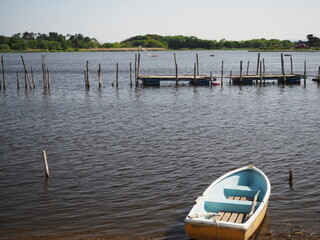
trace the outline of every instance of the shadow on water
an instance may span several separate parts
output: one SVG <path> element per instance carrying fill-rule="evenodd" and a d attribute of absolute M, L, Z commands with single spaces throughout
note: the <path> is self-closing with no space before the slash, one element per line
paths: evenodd
<path fill-rule="evenodd" d="M 185 211 L 180 214 L 179 215 L 175 220 L 175 223 L 170 226 L 166 232 L 164 239 L 165 240 L 184 240 L 189 239 L 185 233 L 184 222 L 184 220 L 190 210 L 191 209 L 185 209 Z"/>

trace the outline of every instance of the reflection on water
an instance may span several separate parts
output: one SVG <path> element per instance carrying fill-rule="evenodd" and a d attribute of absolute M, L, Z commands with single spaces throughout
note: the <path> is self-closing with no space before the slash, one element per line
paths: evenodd
<path fill-rule="evenodd" d="M 287 231 L 301 227 L 308 231 L 319 233 L 319 227 L 314 224 L 319 218 L 319 171 L 319 142 L 320 88 L 308 79 L 307 85 L 283 86 L 269 84 L 260 86 L 236 86 L 192 87 L 185 85 L 177 87 L 169 85 L 158 88 L 129 88 L 129 64 L 134 61 L 134 53 L 124 53 L 47 53 L 48 66 L 51 70 L 52 79 L 51 90 L 41 90 L 41 54 L 25 54 L 26 64 L 34 67 L 37 86 L 33 91 L 16 90 L 15 71 L 23 71 L 18 54 L 5 54 L 7 77 L 7 90 L 0 92 L 1 113 L 0 118 L 0 238 L 7 239 L 42 236 L 60 239 L 103 237 L 111 239 L 186 239 L 183 220 L 195 200 L 211 182 L 229 170 L 252 163 L 263 170 L 270 179 L 272 190 L 268 212 L 267 229 L 278 232 Z M 227 70 L 238 68 L 239 60 L 255 62 L 257 54 L 240 51 L 215 53 L 216 58 L 209 58 L 210 52 L 199 52 L 200 72 L 207 73 L 212 70 L 218 74 L 222 58 Z M 149 58 L 142 56 L 142 72 L 156 74 L 175 74 L 173 52 L 158 52 L 159 58 Z M 303 61 L 307 60 L 312 75 L 320 63 L 320 53 L 293 53 L 296 71 L 303 70 Z M 192 70 L 196 52 L 178 52 L 177 59 L 181 74 L 187 74 Z M 264 53 L 268 72 L 278 72 L 280 63 L 278 53 Z M 85 91 L 83 72 L 87 59 L 91 67 L 91 90 Z M 41 151 L 47 150 L 51 178 L 45 182 Z M 119 90 L 110 86 L 115 79 L 115 62 L 119 62 L 120 74 Z M 98 91 L 97 69 L 100 62 L 103 70 L 103 88 Z M 288 187 L 288 169 L 293 169 L 293 188 Z"/>

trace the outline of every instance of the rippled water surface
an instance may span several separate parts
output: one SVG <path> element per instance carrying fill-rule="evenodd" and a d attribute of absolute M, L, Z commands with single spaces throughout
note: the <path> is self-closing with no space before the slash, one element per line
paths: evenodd
<path fill-rule="evenodd" d="M 0 93 L 0 239 L 32 238 L 36 237 L 65 239 L 102 237 L 109 239 L 187 239 L 184 232 L 184 219 L 196 199 L 213 180 L 230 170 L 252 164 L 263 170 L 270 179 L 272 190 L 265 226 L 268 230 L 277 232 L 298 230 L 302 228 L 306 231 L 319 234 L 320 208 L 320 159 L 319 155 L 320 139 L 320 87 L 308 77 L 306 84 L 287 86 L 273 84 L 245 86 L 230 86 L 226 78 L 223 86 L 195 87 L 183 84 L 177 87 L 169 83 L 157 88 L 129 87 L 129 65 L 135 58 L 133 51 L 112 53 L 46 53 L 51 76 L 51 89 L 43 91 L 41 83 L 41 53 L 23 54 L 28 68 L 33 67 L 37 87 L 33 90 L 24 90 L 23 70 L 20 54 L 4 54 L 7 88 Z M 220 75 L 222 59 L 224 63 L 225 75 L 238 71 L 241 59 L 245 64 L 250 60 L 250 72 L 255 72 L 257 54 L 244 51 L 218 51 L 210 58 L 211 51 L 195 52 L 177 52 L 179 74 L 193 74 L 195 54 L 199 53 L 200 73 Z M 175 74 L 173 52 L 158 52 L 159 58 L 149 58 L 146 54 L 142 55 L 141 74 Z M 292 53 L 295 73 L 303 73 L 303 63 L 307 61 L 308 74 L 316 76 L 320 60 L 320 53 Z M 280 53 L 262 53 L 261 57 L 265 59 L 267 73 L 280 73 Z M 41 150 L 47 150 L 51 178 L 46 182 L 43 169 Z M 91 86 L 90 90 L 85 90 L 83 73 L 87 59 L 89 61 Z M 98 90 L 97 71 L 100 62 L 103 73 L 103 88 Z M 116 77 L 116 62 L 120 63 L 119 88 L 113 87 Z M 293 169 L 294 179 L 292 189 L 288 183 L 288 169 Z M 20 91 L 16 86 L 16 71 L 20 77 Z M 286 58 L 286 72 L 290 71 L 290 60 Z"/>

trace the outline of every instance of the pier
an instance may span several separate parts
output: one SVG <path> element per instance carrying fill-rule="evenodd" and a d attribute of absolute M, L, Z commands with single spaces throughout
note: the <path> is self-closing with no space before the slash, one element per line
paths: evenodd
<path fill-rule="evenodd" d="M 213 81 L 217 78 L 215 78 L 205 75 L 183 75 L 179 76 L 171 75 L 140 75 L 138 78 L 142 83 L 143 86 L 160 86 L 160 82 L 164 81 L 175 82 L 177 86 L 179 82 L 189 82 L 190 85 L 211 85 L 212 81 Z"/>
<path fill-rule="evenodd" d="M 160 86 L 163 81 L 175 82 L 176 85 L 179 85 L 179 82 L 189 82 L 190 85 L 223 85 L 223 79 L 229 79 L 229 84 L 242 85 L 248 85 L 262 83 L 266 83 L 266 81 L 276 82 L 280 84 L 300 84 L 302 79 L 304 79 L 304 85 L 306 82 L 307 77 L 306 68 L 306 60 L 304 63 L 304 74 L 293 74 L 293 65 L 292 56 L 288 54 L 284 55 L 282 52 L 281 56 L 281 74 L 266 74 L 265 59 L 260 60 L 260 52 L 258 55 L 257 64 L 255 74 L 249 74 L 249 61 L 247 64 L 247 70 L 244 74 L 243 67 L 243 61 L 240 61 L 239 75 L 233 75 L 231 70 L 230 75 L 224 75 L 224 61 L 222 61 L 221 68 L 221 74 L 218 76 L 213 76 L 212 72 L 211 70 L 210 75 L 199 75 L 199 58 L 197 53 L 196 56 L 196 61 L 194 64 L 194 75 L 178 75 L 178 66 L 176 56 L 174 52 L 175 75 L 140 75 L 140 59 L 136 57 L 136 61 L 138 61 L 135 65 L 139 66 L 136 75 L 136 82 L 142 81 L 141 82 L 143 86 Z M 285 71 L 284 56 L 289 56 L 290 60 L 291 70 L 289 75 Z M 220 82 L 215 80 L 220 79 Z M 319 72 L 318 79 L 319 79 L 320 74 Z M 320 67 L 319 70 L 320 73 Z"/>
<path fill-rule="evenodd" d="M 267 75 L 247 75 L 243 76 L 237 75 L 232 75 L 229 77 L 231 80 L 233 84 L 240 84 L 249 85 L 251 84 L 260 82 L 260 83 L 268 81 L 273 81 L 271 82 L 277 81 L 278 83 L 285 84 L 299 84 L 301 83 L 301 79 L 304 78 L 304 75 L 294 74 L 287 75 L 277 74 L 269 74 Z"/>
<path fill-rule="evenodd" d="M 191 75 L 183 75 L 179 76 L 171 75 L 140 75 L 138 78 L 141 82 L 143 86 L 160 86 L 160 83 L 163 81 L 175 82 L 177 86 L 179 82 L 189 82 L 190 85 L 212 85 L 212 82 L 216 81 L 221 76 L 197 75 L 195 76 Z M 222 77 L 231 80 L 228 82 L 237 85 L 243 84 L 244 85 L 250 85 L 256 83 L 270 81 L 275 82 L 282 84 L 300 84 L 302 79 L 304 78 L 304 75 L 296 74 L 290 74 L 286 75 L 280 74 L 269 74 L 267 75 L 233 75 Z"/>

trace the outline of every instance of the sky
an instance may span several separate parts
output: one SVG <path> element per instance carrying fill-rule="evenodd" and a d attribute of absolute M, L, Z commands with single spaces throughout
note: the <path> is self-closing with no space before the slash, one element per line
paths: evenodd
<path fill-rule="evenodd" d="M 259 38 L 289 40 L 306 39 L 306 35 L 313 34 L 320 38 L 320 0 L 191 0 L 55 0 L 0 0 L 0 35 L 9 36 L 18 33 L 28 32 L 41 33 L 57 32 L 64 35 L 80 33 L 91 38 L 95 38 L 101 43 L 121 41 L 137 35 L 154 34 L 165 36 L 183 35 L 188 36 L 195 36 L 202 39 L 215 40 L 225 39 L 230 40 L 247 40 Z"/>

